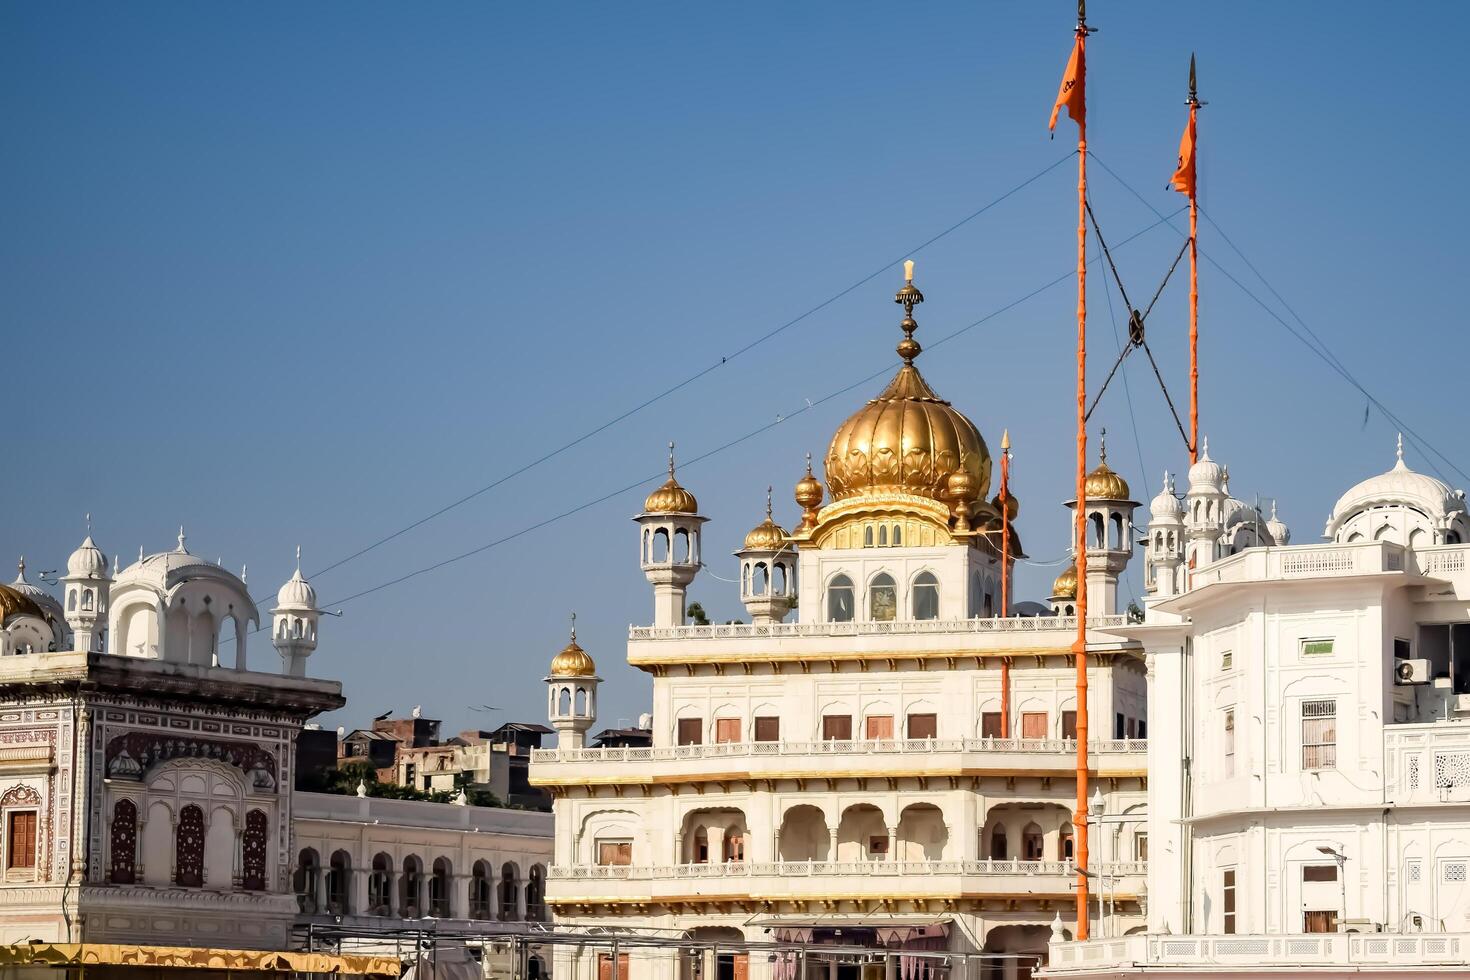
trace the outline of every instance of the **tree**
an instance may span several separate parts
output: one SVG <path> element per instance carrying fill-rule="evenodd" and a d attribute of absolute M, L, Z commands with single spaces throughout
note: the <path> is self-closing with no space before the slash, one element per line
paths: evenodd
<path fill-rule="evenodd" d="M 701 626 L 709 626 L 710 622 L 704 609 L 698 601 L 689 604 L 687 608 L 687 615 L 692 625 Z"/>

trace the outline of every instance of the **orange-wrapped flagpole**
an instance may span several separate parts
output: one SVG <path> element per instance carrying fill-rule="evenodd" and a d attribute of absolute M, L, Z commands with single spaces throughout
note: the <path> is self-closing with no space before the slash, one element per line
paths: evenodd
<path fill-rule="evenodd" d="M 1189 202 L 1189 232 L 1190 278 L 1189 302 L 1190 390 L 1190 464 L 1197 462 L 1199 445 L 1198 410 L 1198 292 L 1197 263 L 1197 171 L 1196 167 L 1197 111 L 1201 103 L 1197 97 L 1195 59 L 1192 54 L 1190 64 L 1187 126 L 1181 139 L 1178 164 L 1171 182 L 1174 188 L 1187 195 Z"/>
<path fill-rule="evenodd" d="M 1008 430 L 1004 430 L 1001 445 L 1001 477 L 999 495 L 1002 523 L 1001 617 L 1005 619 L 1008 615 L 1010 565 L 1009 548 L 1009 497 L 1008 488 L 1010 448 Z M 1007 740 L 1010 736 L 1010 671 L 1011 657 L 1002 657 L 1001 666 L 1001 718 L 1000 737 Z"/>
<path fill-rule="evenodd" d="M 1090 32 L 1085 22 L 1085 0 L 1079 0 L 1075 44 L 1050 121 L 1053 128 L 1059 111 L 1064 105 L 1078 126 L 1079 177 L 1078 182 L 1079 221 L 1078 225 L 1077 302 L 1077 391 L 1076 522 L 1074 531 L 1077 578 L 1076 606 L 1077 635 L 1072 648 L 1076 671 L 1076 799 L 1073 816 L 1076 861 L 1078 870 L 1076 885 L 1076 939 L 1085 941 L 1089 935 L 1088 913 L 1089 891 L 1086 870 L 1088 866 L 1088 690 L 1086 640 L 1087 600 L 1085 531 L 1086 469 L 1086 201 L 1085 42 Z"/>

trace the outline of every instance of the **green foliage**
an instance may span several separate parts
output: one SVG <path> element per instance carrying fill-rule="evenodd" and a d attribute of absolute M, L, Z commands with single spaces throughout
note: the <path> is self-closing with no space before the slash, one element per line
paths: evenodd
<path fill-rule="evenodd" d="M 688 605 L 686 612 L 691 624 L 698 626 L 707 626 L 711 624 L 701 603 L 696 601 Z"/>
<path fill-rule="evenodd" d="M 470 786 L 462 773 L 456 776 L 456 789 L 427 792 L 414 787 L 380 782 L 375 768 L 367 761 L 358 760 L 346 763 L 336 769 L 326 773 L 307 789 L 313 791 L 341 795 L 356 795 L 359 783 L 365 784 L 367 796 L 377 798 L 454 803 L 460 788 L 464 788 L 469 806 L 500 807 L 504 805 L 491 790 Z"/>

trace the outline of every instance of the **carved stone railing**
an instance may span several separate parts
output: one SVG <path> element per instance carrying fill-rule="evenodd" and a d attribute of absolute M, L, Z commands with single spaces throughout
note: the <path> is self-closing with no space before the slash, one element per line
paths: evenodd
<path fill-rule="evenodd" d="M 1067 861 L 978 860 L 937 860 L 932 861 L 764 862 L 725 862 L 656 866 L 634 865 L 555 865 L 548 869 L 548 880 L 664 880 L 771 877 L 918 876 L 1026 876 L 1071 877 L 1076 875 L 1075 865 Z M 1092 873 L 1107 878 L 1146 875 L 1146 864 L 1141 862 L 1094 863 Z"/>
<path fill-rule="evenodd" d="M 1073 755 L 1076 751 L 1076 741 L 1069 739 L 973 738 L 969 739 L 904 739 L 747 742 L 655 747 L 556 749 L 532 750 L 532 763 L 585 762 L 627 762 L 789 756 L 861 756 L 902 754 L 927 755 L 942 753 L 1015 753 L 1033 755 Z M 1091 754 L 1146 754 L 1148 742 L 1142 739 L 1091 740 Z"/>
<path fill-rule="evenodd" d="M 991 634 L 1002 633 L 1075 632 L 1077 625 L 1076 617 L 1031 617 L 982 618 L 951 620 L 917 620 L 874 622 L 844 622 L 749 624 L 731 624 L 700 626 L 689 625 L 672 627 L 629 626 L 629 640 L 680 639 L 731 639 L 945 634 Z M 1107 630 L 1125 625 L 1128 618 L 1120 615 L 1088 617 L 1088 629 Z"/>

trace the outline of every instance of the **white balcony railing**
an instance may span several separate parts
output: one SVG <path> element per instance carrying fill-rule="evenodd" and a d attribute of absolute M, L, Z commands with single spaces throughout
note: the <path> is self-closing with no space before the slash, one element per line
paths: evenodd
<path fill-rule="evenodd" d="M 1227 975 L 1233 967 L 1253 973 L 1268 964 L 1272 973 L 1298 975 L 1303 972 L 1355 972 L 1359 967 L 1373 965 L 1421 968 L 1445 965 L 1465 965 L 1470 951 L 1470 934 L 1442 933 L 1386 934 L 1334 933 L 1212 936 L 1147 934 L 1083 942 L 1053 942 L 1050 946 L 1048 976 L 1065 976 L 1074 970 L 1087 973 L 1118 969 L 1133 973 L 1141 967 L 1171 967 L 1184 972 L 1205 972 Z"/>
<path fill-rule="evenodd" d="M 1191 589 L 1220 583 L 1329 577 L 1406 571 L 1405 548 L 1389 542 L 1368 542 L 1358 544 L 1289 546 L 1277 548 L 1252 548 L 1212 563 L 1191 573 Z"/>
<path fill-rule="evenodd" d="M 1075 632 L 1077 625 L 1076 617 L 1033 617 L 979 618 L 955 620 L 912 620 L 883 622 L 736 624 L 698 626 L 690 625 L 671 627 L 629 626 L 629 640 L 818 637 L 943 634 L 989 634 L 1000 633 Z M 1126 616 L 1089 616 L 1088 629 L 1106 630 L 1126 625 Z"/>
<path fill-rule="evenodd" d="M 1067 861 L 972 860 L 931 861 L 779 862 L 741 862 L 707 863 L 658 866 L 628 865 L 556 865 L 548 869 L 548 880 L 663 880 L 770 877 L 915 876 L 1050 876 L 1072 877 L 1076 874 L 1075 866 Z M 1146 875 L 1146 863 L 1142 862 L 1095 863 L 1093 873 L 1110 878 Z"/>
<path fill-rule="evenodd" d="M 1070 755 L 1076 753 L 1076 741 L 1069 739 L 980 738 L 976 739 L 905 739 L 747 742 L 655 747 L 561 749 L 538 749 L 531 752 L 532 763 L 581 762 L 622 762 L 789 756 L 862 756 L 903 754 L 930 755 L 945 753 L 1015 753 L 1037 755 Z M 1146 754 L 1148 742 L 1141 739 L 1091 740 L 1091 754 Z"/>

